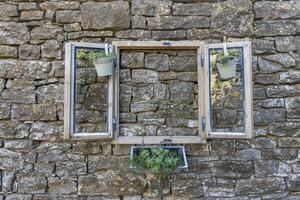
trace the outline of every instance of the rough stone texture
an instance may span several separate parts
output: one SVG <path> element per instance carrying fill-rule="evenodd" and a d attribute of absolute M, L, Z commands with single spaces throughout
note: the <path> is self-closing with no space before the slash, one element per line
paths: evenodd
<path fill-rule="evenodd" d="M 0 163 L 0 200 L 47 200 L 51 199 L 90 200 L 146 200 L 155 199 L 156 193 L 151 189 L 152 183 L 142 174 L 132 174 L 128 164 L 131 145 L 116 145 L 107 140 L 63 140 L 64 63 L 64 44 L 70 41 L 95 42 L 109 42 L 113 40 L 201 40 L 207 43 L 220 43 L 223 36 L 229 36 L 228 41 L 251 40 L 252 44 L 253 61 L 254 131 L 255 138 L 250 140 L 224 139 L 211 139 L 205 144 L 185 145 L 189 167 L 188 169 L 173 175 L 171 186 L 165 191 L 166 199 L 190 200 L 194 199 L 215 200 L 262 200 L 275 199 L 298 200 L 300 193 L 300 166 L 299 162 L 300 136 L 300 71 L 300 2 L 296 0 L 275 1 L 263 0 L 141 0 L 116 1 L 100 0 L 95 1 L 77 0 L 46 1 L 42 0 L 5 0 L 0 3 Z M 197 135 L 199 127 L 197 99 L 198 95 L 197 58 L 195 52 L 190 50 L 160 50 L 122 50 L 120 70 L 120 135 L 126 136 Z M 82 84 L 78 97 L 82 104 L 77 106 L 88 108 L 87 112 L 79 112 L 79 121 L 90 120 L 86 125 L 84 130 L 93 131 L 100 121 L 104 123 L 106 106 L 100 103 L 105 100 L 106 78 L 97 78 L 94 69 L 81 66 L 77 71 L 77 80 Z M 217 115 L 224 125 L 236 122 L 232 119 L 235 114 L 230 109 Z M 234 106 L 235 99 L 229 98 L 225 105 Z"/>

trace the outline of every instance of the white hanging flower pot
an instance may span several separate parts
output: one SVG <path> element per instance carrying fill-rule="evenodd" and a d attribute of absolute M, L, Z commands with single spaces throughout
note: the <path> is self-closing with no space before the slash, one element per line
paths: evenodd
<path fill-rule="evenodd" d="M 102 57 L 100 58 L 95 58 L 93 59 L 93 63 L 96 69 L 98 76 L 108 76 L 113 74 L 114 65 L 113 58 L 109 57 Z"/>
<path fill-rule="evenodd" d="M 219 73 L 220 79 L 224 80 L 228 80 L 234 78 L 236 75 L 236 70 L 237 60 L 236 58 L 234 59 L 229 61 L 225 63 L 217 63 L 217 68 Z"/>

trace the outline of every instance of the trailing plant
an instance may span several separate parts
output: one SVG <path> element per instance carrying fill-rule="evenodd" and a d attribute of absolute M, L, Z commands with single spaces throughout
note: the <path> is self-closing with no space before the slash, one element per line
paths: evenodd
<path fill-rule="evenodd" d="M 86 60 L 92 64 L 95 59 L 104 58 L 111 59 L 115 58 L 115 54 L 111 53 L 106 53 L 102 51 L 93 51 L 89 50 L 79 49 L 76 56 L 78 58 L 76 59 L 82 60 Z"/>
<path fill-rule="evenodd" d="M 139 172 L 143 171 L 147 173 L 153 174 L 155 178 L 157 187 L 159 194 L 161 200 L 163 200 L 163 196 L 164 180 L 169 180 L 170 176 L 175 169 L 180 165 L 181 161 L 179 157 L 176 153 L 177 152 L 171 152 L 170 150 L 162 148 L 163 147 L 158 147 L 156 148 L 140 149 L 137 153 L 137 155 L 133 156 L 133 157 L 130 162 L 131 166 L 134 168 L 135 172 Z"/>
<path fill-rule="evenodd" d="M 219 51 L 217 54 L 216 59 L 216 63 L 224 64 L 227 63 L 232 60 L 240 56 L 240 51 L 239 51 L 235 49 L 236 50 L 229 50 L 227 55 L 225 55 L 224 51 Z"/>

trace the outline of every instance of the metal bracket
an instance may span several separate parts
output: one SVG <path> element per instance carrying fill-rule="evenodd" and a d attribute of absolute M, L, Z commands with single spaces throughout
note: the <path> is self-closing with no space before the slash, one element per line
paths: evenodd
<path fill-rule="evenodd" d="M 205 61 L 204 55 L 205 54 L 201 53 L 201 59 L 200 57 L 201 62 L 201 66 L 204 67 L 204 59 Z"/>
<path fill-rule="evenodd" d="M 114 117 L 112 121 L 113 131 L 113 132 L 116 131 L 116 118 Z"/>
<path fill-rule="evenodd" d="M 171 46 L 171 42 L 163 42 L 163 45 L 166 46 Z"/>
<path fill-rule="evenodd" d="M 201 123 L 202 131 L 204 131 L 206 126 L 206 118 L 204 117 L 202 117 Z"/>

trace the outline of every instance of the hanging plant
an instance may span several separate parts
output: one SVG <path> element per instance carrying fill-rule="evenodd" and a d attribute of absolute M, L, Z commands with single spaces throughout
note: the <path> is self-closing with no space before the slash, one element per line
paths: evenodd
<path fill-rule="evenodd" d="M 77 52 L 77 59 L 82 60 L 87 60 L 87 61 L 95 66 L 98 76 L 104 76 L 113 75 L 114 63 L 115 54 L 111 53 L 106 53 L 102 51 L 93 51 L 81 49 Z"/>
<path fill-rule="evenodd" d="M 224 80 L 228 80 L 235 77 L 236 75 L 236 66 L 240 55 L 240 51 L 236 50 L 229 50 L 227 56 L 222 50 L 218 52 L 216 56 L 216 63 L 219 74 L 221 79 Z"/>

